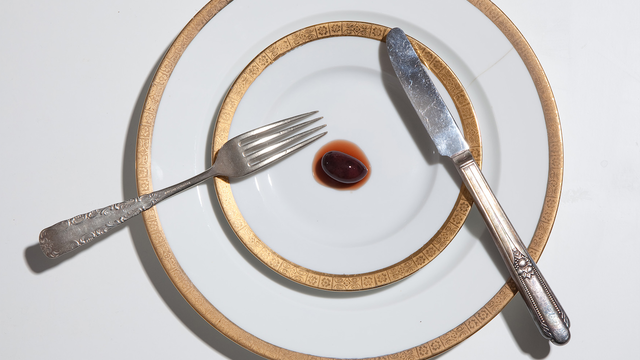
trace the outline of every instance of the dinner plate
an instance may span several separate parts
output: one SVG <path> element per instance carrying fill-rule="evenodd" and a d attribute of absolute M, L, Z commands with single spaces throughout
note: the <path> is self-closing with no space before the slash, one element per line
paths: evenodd
<path fill-rule="evenodd" d="M 399 26 L 438 55 L 460 81 L 475 110 L 482 138 L 483 170 L 524 241 L 530 240 L 529 251 L 538 259 L 549 236 L 559 202 L 563 162 L 560 124 L 552 92 L 542 69 L 528 44 L 507 17 L 489 1 L 396 1 L 391 8 L 386 1 L 309 2 L 302 6 L 291 0 L 276 0 L 267 2 L 213 1 L 206 5 L 183 30 L 162 60 L 148 93 L 140 123 L 136 156 L 138 188 L 141 193 L 168 186 L 201 171 L 211 163 L 210 151 L 218 113 L 237 76 L 261 52 L 282 37 L 313 25 L 340 22 L 364 22 L 387 27 Z M 166 272 L 188 303 L 210 324 L 243 347 L 271 359 L 348 358 L 419 359 L 438 355 L 469 337 L 499 313 L 516 293 L 480 217 L 473 210 L 452 242 L 426 266 L 405 279 L 385 287 L 359 292 L 326 292 L 288 280 L 257 260 L 238 239 L 224 216 L 211 182 L 168 200 L 143 214 L 149 237 Z M 318 143 L 259 175 L 264 176 L 296 160 L 307 164 L 319 147 Z M 257 109 L 263 117 L 258 121 L 274 120 L 284 114 L 275 109 Z M 240 193 L 233 194 L 241 208 Z M 439 214 L 451 212 L 449 204 Z M 372 180 L 377 168 L 372 163 Z M 251 184 L 241 181 L 230 186 Z M 296 54 L 297 49 L 279 60 Z M 251 126 L 238 120 L 237 125 Z"/>
<path fill-rule="evenodd" d="M 369 174 L 357 190 L 328 186 L 321 180 L 316 160 L 324 152 L 313 154 L 308 151 L 241 181 L 215 180 L 217 196 L 231 227 L 248 249 L 270 268 L 293 281 L 319 289 L 337 291 L 365 290 L 387 285 L 411 275 L 426 265 L 443 251 L 460 229 L 470 210 L 471 199 L 452 178 L 453 170 L 448 162 L 442 162 L 393 71 L 383 40 L 390 28 L 376 24 L 348 20 L 311 25 L 277 40 L 257 55 L 239 75 L 222 103 L 214 132 L 213 156 L 228 138 L 314 105 L 320 109 L 330 133 L 320 141 L 322 150 L 336 141 L 356 141 L 369 159 Z M 453 72 L 434 52 L 419 42 L 413 41 L 424 61 L 433 71 L 443 93 L 458 118 L 476 159 L 482 159 L 479 127 L 469 97 Z"/>

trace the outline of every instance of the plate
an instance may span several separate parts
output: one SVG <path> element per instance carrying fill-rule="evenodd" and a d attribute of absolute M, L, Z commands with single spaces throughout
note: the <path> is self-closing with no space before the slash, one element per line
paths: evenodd
<path fill-rule="evenodd" d="M 322 110 L 329 134 L 303 153 L 240 181 L 215 180 L 216 191 L 222 210 L 235 233 L 250 251 L 273 270 L 289 279 L 314 288 L 336 291 L 366 290 L 390 284 L 414 273 L 426 265 L 445 249 L 461 228 L 471 208 L 471 199 L 467 191 L 461 193 L 458 178 L 449 161 L 441 159 L 406 96 L 391 66 L 383 39 L 390 28 L 370 23 L 347 21 L 338 21 L 313 25 L 296 31 L 276 41 L 260 52 L 240 74 L 223 100 L 214 131 L 213 155 L 230 138 L 273 121 L 314 107 Z M 371 162 L 369 177 L 364 185 L 356 190 L 344 191 L 322 185 L 314 175 L 315 161 L 325 143 L 345 139 L 355 141 Z M 469 97 L 451 69 L 431 50 L 419 42 L 413 41 L 424 61 L 435 73 L 434 79 L 443 79 L 438 84 L 458 118 L 476 159 L 481 159 L 481 143 L 478 125 Z"/>
<path fill-rule="evenodd" d="M 340 21 L 360 21 L 401 28 L 434 51 L 452 69 L 469 95 L 478 119 L 483 143 L 483 170 L 507 213 L 531 252 L 534 259 L 538 259 L 549 237 L 559 201 L 563 161 L 560 124 L 552 92 L 541 67 L 526 41 L 505 15 L 489 1 L 396 1 L 391 8 L 386 1 L 307 2 L 304 7 L 290 0 L 276 0 L 268 2 L 213 1 L 206 5 L 182 31 L 163 59 L 153 80 L 140 121 L 136 161 L 139 192 L 165 187 L 204 170 L 211 162 L 210 149 L 215 122 L 225 96 L 239 73 L 263 50 L 279 38 L 310 25 Z M 170 199 L 143 214 L 149 236 L 163 267 L 184 298 L 206 321 L 235 342 L 264 357 L 273 359 L 346 358 L 420 359 L 439 355 L 475 333 L 501 311 L 515 293 L 501 260 L 480 217 L 473 210 L 452 243 L 428 265 L 402 281 L 381 288 L 357 292 L 329 292 L 303 286 L 278 275 L 255 258 L 236 237 L 219 207 L 212 182 Z"/>

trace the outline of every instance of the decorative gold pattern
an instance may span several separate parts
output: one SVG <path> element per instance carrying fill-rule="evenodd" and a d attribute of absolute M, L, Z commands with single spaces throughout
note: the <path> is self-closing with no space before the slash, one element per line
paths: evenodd
<path fill-rule="evenodd" d="M 412 254 L 395 264 L 379 270 L 362 274 L 328 274 L 308 269 L 283 258 L 260 240 L 243 217 L 233 197 L 230 185 L 225 179 L 215 178 L 214 184 L 222 210 L 237 236 L 254 255 L 273 270 L 291 280 L 310 287 L 334 291 L 357 291 L 370 289 L 386 285 L 405 278 L 425 266 L 444 250 L 461 228 L 471 208 L 472 198 L 465 190 L 461 191 L 448 218 L 432 238 Z M 316 40 L 338 36 L 357 36 L 382 41 L 390 28 L 370 23 L 346 21 L 314 25 L 294 32 L 276 41 L 255 57 L 240 74 L 223 101 L 213 136 L 212 159 L 228 138 L 229 130 L 233 116 L 243 96 L 256 78 L 270 65 L 286 53 L 297 47 Z M 411 39 L 412 44 L 423 62 L 427 65 L 443 84 L 452 98 L 459 113 L 465 136 L 476 159 L 481 163 L 482 149 L 480 134 L 476 116 L 466 91 L 451 69 L 431 50 L 416 40 Z"/>
<path fill-rule="evenodd" d="M 531 243 L 528 249 L 534 260 L 538 260 L 546 244 L 554 222 L 560 198 L 564 162 L 561 127 L 554 97 L 547 79 L 537 57 L 515 25 L 490 0 L 468 0 L 480 10 L 501 30 L 517 51 L 528 69 L 538 92 L 544 113 L 549 145 L 549 170 L 547 190 L 541 216 Z M 156 209 L 152 208 L 143 213 L 146 229 L 157 256 L 170 279 L 189 304 L 208 322 L 223 334 L 245 348 L 268 359 L 296 359 L 300 360 L 325 359 L 284 349 L 263 341 L 234 324 L 215 308 L 196 288 L 179 265 L 165 237 Z M 151 138 L 158 106 L 169 77 L 180 57 L 190 42 L 207 22 L 232 0 L 213 0 L 206 5 L 187 25 L 178 36 L 162 61 L 154 77 L 145 102 L 139 125 L 136 154 L 136 169 L 138 192 L 143 195 L 152 191 L 150 168 Z M 488 303 L 461 324 L 443 335 L 412 348 L 398 353 L 381 356 L 374 358 L 380 360 L 405 359 L 415 360 L 430 358 L 450 349 L 475 333 L 497 315 L 515 295 L 516 290 L 514 282 L 510 279 Z M 316 33 L 319 38 L 342 32 L 342 27 L 325 25 L 316 27 Z M 330 287 L 329 278 L 312 276 L 312 280 Z M 382 273 L 372 279 L 381 283 L 389 281 L 386 273 Z M 376 34 L 377 29 L 372 27 L 370 35 Z M 429 249 L 425 249 L 424 254 L 428 259 Z M 435 254 L 433 247 L 430 254 Z"/>

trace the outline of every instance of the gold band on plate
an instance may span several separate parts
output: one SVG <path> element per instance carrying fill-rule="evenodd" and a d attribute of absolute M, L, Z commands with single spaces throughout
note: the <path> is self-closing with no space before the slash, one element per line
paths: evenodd
<path fill-rule="evenodd" d="M 564 160 L 561 128 L 555 100 L 546 76 L 535 54 L 520 32 L 502 11 L 489 0 L 468 0 L 498 27 L 515 48 L 530 73 L 539 96 L 545 119 L 549 148 L 549 172 L 545 199 L 540 218 L 530 245 L 528 249 L 534 260 L 538 260 L 548 240 L 557 213 L 562 185 Z M 209 302 L 190 280 L 175 258 L 162 229 L 155 207 L 143 213 L 146 229 L 157 256 L 168 276 L 187 302 L 210 324 L 224 335 L 250 351 L 269 359 L 326 359 L 288 350 L 263 341 L 234 324 Z M 232 0 L 213 0 L 203 7 L 181 32 L 163 58 L 153 79 L 144 106 L 139 125 L 136 153 L 136 176 L 139 195 L 152 192 L 151 171 L 151 140 L 157 112 L 162 95 L 173 70 L 186 48 L 208 21 L 209 21 Z M 516 293 L 514 284 L 510 279 L 487 304 L 458 326 L 436 338 L 414 347 L 394 354 L 384 355 L 374 358 L 381 360 L 404 359 L 416 360 L 429 358 L 445 352 L 469 337 L 485 325 L 503 309 Z"/>
<path fill-rule="evenodd" d="M 393 283 L 409 276 L 425 266 L 441 253 L 453 239 L 464 223 L 471 209 L 472 198 L 465 188 L 460 193 L 448 217 L 436 233 L 421 247 L 401 261 L 382 269 L 362 274 L 332 274 L 315 271 L 299 265 L 281 256 L 264 243 L 254 232 L 242 215 L 235 201 L 228 180 L 215 177 L 214 182 L 217 195 L 223 212 L 234 232 L 247 248 L 266 265 L 279 274 L 295 282 L 317 289 L 335 291 L 356 291 L 372 289 Z M 341 21 L 313 25 L 294 32 L 276 41 L 255 57 L 236 79 L 223 101 L 216 123 L 213 136 L 212 159 L 215 159 L 215 154 L 229 138 L 229 132 L 234 114 L 245 93 L 265 69 L 291 50 L 311 42 L 333 37 L 354 36 L 371 39 L 375 41 L 383 41 L 390 28 L 370 23 L 349 21 Z M 459 115 L 464 133 L 475 159 L 481 164 L 482 150 L 479 126 L 470 100 L 463 86 L 453 72 L 440 57 L 427 47 L 414 39 L 410 38 L 412 44 L 421 59 L 441 82 L 453 100 Z"/>

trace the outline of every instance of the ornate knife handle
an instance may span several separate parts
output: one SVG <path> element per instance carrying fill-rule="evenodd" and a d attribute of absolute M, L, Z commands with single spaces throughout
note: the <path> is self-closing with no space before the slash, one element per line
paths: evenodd
<path fill-rule="evenodd" d="M 555 344 L 562 345 L 566 344 L 570 338 L 570 322 L 563 309 L 553 293 L 510 222 L 493 193 L 469 150 L 451 156 L 462 178 L 465 185 L 472 195 L 480 212 L 519 291 L 523 297 L 535 322 L 543 336 Z"/>
<path fill-rule="evenodd" d="M 163 189 L 132 199 L 86 213 L 58 223 L 42 230 L 39 236 L 40 248 L 47 257 L 54 258 L 87 244 L 96 238 L 118 227 L 128 220 L 149 209 L 161 201 L 193 186 L 215 175 L 210 168 L 204 172 L 173 186 Z"/>

